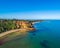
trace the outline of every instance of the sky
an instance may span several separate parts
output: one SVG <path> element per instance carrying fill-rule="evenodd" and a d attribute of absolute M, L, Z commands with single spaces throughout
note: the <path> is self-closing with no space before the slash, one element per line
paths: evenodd
<path fill-rule="evenodd" d="M 0 18 L 3 19 L 59 19 L 60 21 L 60 1 L 58 0 L 0 0 Z"/>

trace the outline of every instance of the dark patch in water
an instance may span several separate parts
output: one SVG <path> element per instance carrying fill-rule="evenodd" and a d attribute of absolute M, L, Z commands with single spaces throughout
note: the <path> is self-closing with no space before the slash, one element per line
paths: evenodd
<path fill-rule="evenodd" d="M 28 33 L 31 34 L 34 36 L 36 35 L 37 31 L 38 30 L 35 30 L 30 32 Z"/>
<path fill-rule="evenodd" d="M 42 40 L 44 41 L 40 42 L 40 45 L 44 48 L 50 48 L 49 43 L 47 40 Z"/>
<path fill-rule="evenodd" d="M 33 37 L 34 36 L 37 34 L 33 33 Z"/>
<path fill-rule="evenodd" d="M 36 33 L 40 32 L 40 29 L 37 29 L 28 33 L 35 35 L 36 35 Z"/>

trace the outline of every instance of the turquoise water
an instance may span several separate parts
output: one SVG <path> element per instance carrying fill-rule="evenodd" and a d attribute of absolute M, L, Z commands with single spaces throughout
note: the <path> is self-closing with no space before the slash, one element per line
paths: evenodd
<path fill-rule="evenodd" d="M 0 47 L 1 48 L 60 48 L 60 20 L 49 20 L 47 21 L 39 22 L 35 24 L 34 23 L 34 27 L 37 29 L 34 31 L 28 32 L 26 36 L 23 38 L 15 39 L 17 40 L 13 41 L 15 40 L 11 41 L 5 45 L 2 45 L 5 47 Z"/>
<path fill-rule="evenodd" d="M 33 40 L 32 42 L 35 42 L 33 43 L 34 44 L 34 46 L 36 46 L 36 48 L 60 48 L 60 20 L 49 20 L 49 21 L 44 21 L 45 22 L 37 23 L 34 25 L 36 29 L 37 30 L 31 33 L 30 33 L 30 37 L 32 37 L 33 36 L 33 38 L 31 40 Z M 42 45 L 42 43 L 44 44 L 48 44 L 45 46 L 44 45 Z M 47 43 L 44 42 L 45 40 Z M 49 46 L 49 47 L 46 47 L 46 46 Z M 41 43 L 41 42 L 43 42 Z M 34 48 L 35 48 L 35 47 Z"/>

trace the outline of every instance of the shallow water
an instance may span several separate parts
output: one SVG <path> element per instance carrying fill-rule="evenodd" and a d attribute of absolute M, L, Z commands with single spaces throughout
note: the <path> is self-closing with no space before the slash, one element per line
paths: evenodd
<path fill-rule="evenodd" d="M 0 47 L 1 48 L 60 48 L 60 20 L 50 20 L 46 21 L 42 21 L 44 22 L 34 24 L 34 27 L 37 29 L 35 31 L 27 32 L 27 35 L 22 38 L 19 38 L 15 40 L 13 40 L 1 46 Z"/>

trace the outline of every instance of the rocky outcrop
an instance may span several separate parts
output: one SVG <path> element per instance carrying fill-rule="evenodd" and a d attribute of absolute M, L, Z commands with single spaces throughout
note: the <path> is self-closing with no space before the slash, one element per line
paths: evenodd
<path fill-rule="evenodd" d="M 34 28 L 31 22 L 25 21 L 16 21 L 16 27 L 19 28 L 23 28 L 27 29 L 30 28 Z"/>

